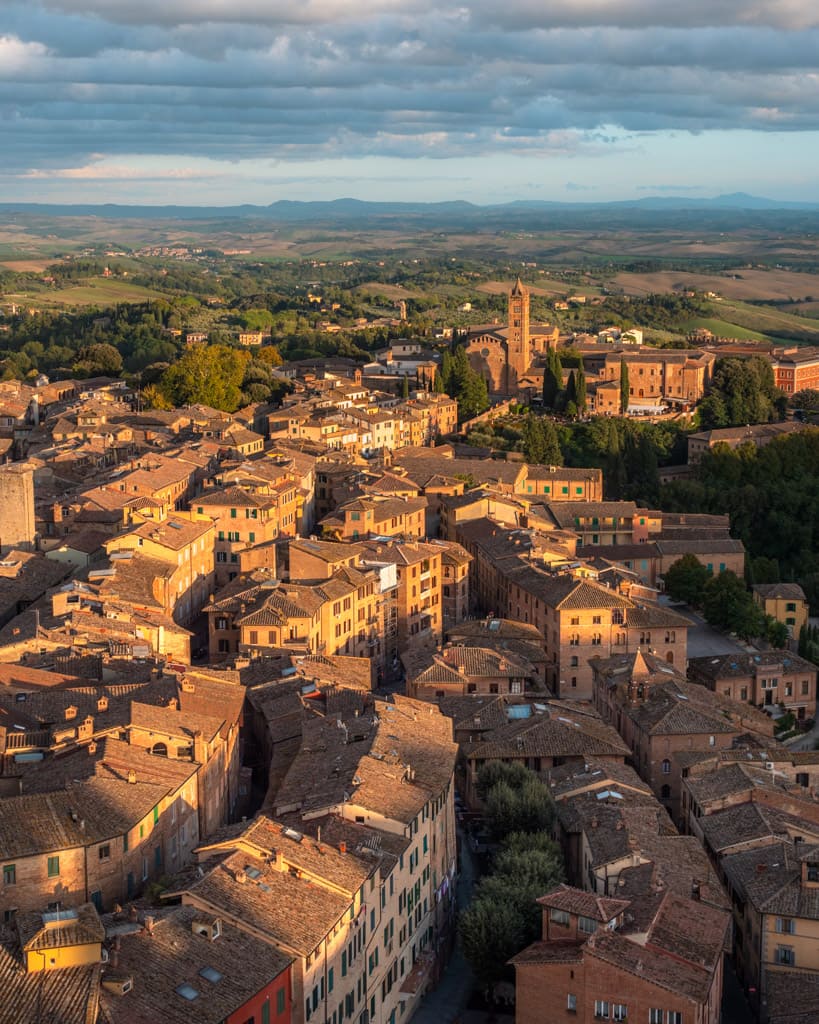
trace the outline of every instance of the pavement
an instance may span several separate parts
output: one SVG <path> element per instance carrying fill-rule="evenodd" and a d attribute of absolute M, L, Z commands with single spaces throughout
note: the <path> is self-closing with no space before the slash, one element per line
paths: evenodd
<path fill-rule="evenodd" d="M 426 995 L 413 1016 L 413 1024 L 481 1024 L 488 1019 L 488 1015 L 466 1010 L 472 993 L 474 980 L 473 973 L 465 958 L 459 940 L 437 987 Z M 460 873 L 457 885 L 457 906 L 459 912 L 469 905 L 477 873 L 475 859 L 463 834 L 459 832 L 460 862 Z"/>
<path fill-rule="evenodd" d="M 736 641 L 714 629 L 698 614 L 685 607 L 678 610 L 695 623 L 688 633 L 688 647 L 687 654 L 688 658 L 704 657 L 746 652 L 746 648 Z"/>
<path fill-rule="evenodd" d="M 814 750 L 819 739 L 819 717 L 818 715 L 811 730 L 795 738 L 785 741 L 785 746 L 792 751 L 802 752 Z"/>

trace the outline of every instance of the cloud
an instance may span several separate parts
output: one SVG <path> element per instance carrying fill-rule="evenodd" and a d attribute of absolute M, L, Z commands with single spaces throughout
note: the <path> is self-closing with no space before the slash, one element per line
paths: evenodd
<path fill-rule="evenodd" d="M 513 0 L 473 0 L 469 5 L 433 4 L 426 0 L 308 0 L 298 5 L 282 0 L 65 0 L 7 0 L 0 44 L 0 118 L 6 174 L 48 178 L 92 177 L 106 167 L 125 180 L 141 156 L 189 167 L 190 161 L 308 160 L 375 157 L 432 158 L 540 155 L 546 158 L 613 156 L 633 149 L 639 136 L 655 132 L 810 131 L 819 128 L 819 7 L 804 0 L 692 0 L 680 5 L 661 0 Z"/>

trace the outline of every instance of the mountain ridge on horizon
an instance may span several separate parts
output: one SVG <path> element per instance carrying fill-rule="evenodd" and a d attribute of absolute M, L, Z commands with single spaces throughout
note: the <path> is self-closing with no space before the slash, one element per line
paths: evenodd
<path fill-rule="evenodd" d="M 478 204 L 463 200 L 421 201 L 372 201 L 343 197 L 327 200 L 302 200 L 280 199 L 267 205 L 247 204 L 202 206 L 173 204 L 63 203 L 0 202 L 0 212 L 60 216 L 137 217 L 141 218 L 166 217 L 179 219 L 256 218 L 288 222 L 315 221 L 328 217 L 341 218 L 353 216 L 387 216 L 392 215 L 473 217 L 530 211 L 579 213 L 609 210 L 627 212 L 631 210 L 651 212 L 698 211 L 819 211 L 819 202 L 775 200 L 742 192 L 733 192 L 710 197 L 696 197 L 652 195 L 634 199 L 599 201 L 578 201 L 523 199 L 499 203 Z"/>

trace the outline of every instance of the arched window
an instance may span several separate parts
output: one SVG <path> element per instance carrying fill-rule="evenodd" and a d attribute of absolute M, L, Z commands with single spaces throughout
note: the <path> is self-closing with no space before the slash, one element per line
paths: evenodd
<path fill-rule="evenodd" d="M 671 771 L 671 763 L 669 759 L 664 759 L 662 762 L 662 773 L 668 775 Z"/>
<path fill-rule="evenodd" d="M 615 609 L 612 613 L 612 620 L 611 620 L 613 624 L 623 624 L 623 612 L 619 609 Z"/>
<path fill-rule="evenodd" d="M 161 742 L 157 742 L 151 749 L 152 755 L 167 757 L 168 755 L 167 745 Z"/>
<path fill-rule="evenodd" d="M 668 651 L 666 655 L 666 660 L 669 664 L 673 664 L 674 662 L 674 655 L 673 651 Z"/>

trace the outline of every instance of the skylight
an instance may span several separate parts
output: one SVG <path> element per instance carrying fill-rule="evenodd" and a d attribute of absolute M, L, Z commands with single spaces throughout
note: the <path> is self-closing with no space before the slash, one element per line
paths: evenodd
<path fill-rule="evenodd" d="M 223 975 L 213 967 L 205 966 L 199 971 L 199 975 L 209 981 L 215 984 L 219 982 L 222 979 Z M 192 988 L 191 991 L 196 992 Z"/>
<path fill-rule="evenodd" d="M 180 985 L 175 988 L 176 993 L 187 1001 L 193 1001 L 197 999 L 200 993 L 190 984 L 185 983 Z"/>

